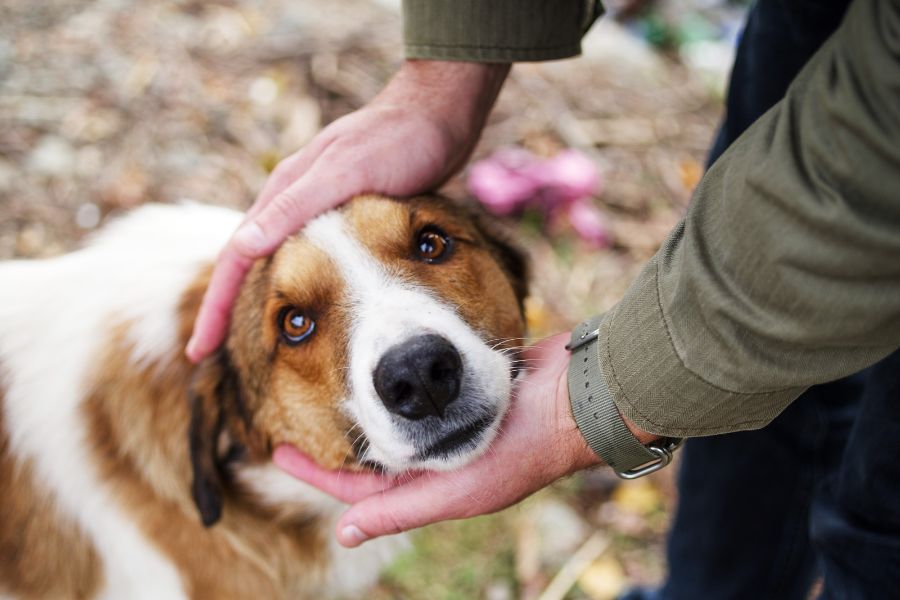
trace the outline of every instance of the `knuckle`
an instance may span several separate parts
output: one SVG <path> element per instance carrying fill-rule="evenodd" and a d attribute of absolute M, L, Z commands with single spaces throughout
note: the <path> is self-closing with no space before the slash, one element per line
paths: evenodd
<path fill-rule="evenodd" d="M 385 533 L 392 534 L 397 534 L 405 531 L 410 528 L 409 526 L 404 524 L 403 520 L 399 519 L 395 513 L 389 511 L 383 515 L 380 521 L 380 527 Z"/>
<path fill-rule="evenodd" d="M 259 218 L 261 220 L 265 219 L 265 223 L 259 224 L 265 229 L 272 228 L 274 224 L 292 223 L 299 220 L 299 201 L 291 194 L 290 190 L 286 189 L 278 193 L 263 213 Z"/>
<path fill-rule="evenodd" d="M 280 162 L 272 172 L 269 177 L 270 184 L 277 189 L 283 189 L 287 187 L 297 179 L 293 172 L 292 165 L 285 161 Z"/>

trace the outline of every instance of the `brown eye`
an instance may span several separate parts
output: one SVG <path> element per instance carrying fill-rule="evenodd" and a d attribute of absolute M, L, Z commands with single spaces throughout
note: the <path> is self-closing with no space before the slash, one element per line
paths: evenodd
<path fill-rule="evenodd" d="M 447 258 L 451 249 L 452 241 L 444 232 L 435 227 L 428 227 L 419 232 L 416 242 L 415 249 L 417 256 L 422 260 L 429 263 L 438 263 Z"/>
<path fill-rule="evenodd" d="M 281 332 L 283 337 L 288 344 L 293 345 L 299 344 L 308 338 L 315 331 L 315 322 L 301 310 L 295 307 L 290 307 L 282 310 L 279 317 Z"/>

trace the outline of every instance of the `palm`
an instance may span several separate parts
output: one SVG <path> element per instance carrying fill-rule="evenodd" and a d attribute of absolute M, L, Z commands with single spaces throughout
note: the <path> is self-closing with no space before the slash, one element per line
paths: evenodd
<path fill-rule="evenodd" d="M 363 540 L 349 538 L 345 528 L 351 523 L 371 537 L 403 531 L 437 521 L 486 514 L 507 507 L 565 475 L 598 462 L 585 444 L 570 415 L 564 378 L 569 355 L 563 348 L 567 336 L 555 336 L 530 349 L 526 359 L 535 367 L 519 384 L 518 393 L 500 435 L 485 455 L 461 470 L 448 473 L 426 473 L 400 478 L 392 478 L 370 474 L 349 474 L 324 470 L 292 448 L 282 447 L 276 450 L 275 461 L 285 470 L 345 502 L 354 504 L 338 523 L 338 536 L 342 543 L 353 546 Z"/>

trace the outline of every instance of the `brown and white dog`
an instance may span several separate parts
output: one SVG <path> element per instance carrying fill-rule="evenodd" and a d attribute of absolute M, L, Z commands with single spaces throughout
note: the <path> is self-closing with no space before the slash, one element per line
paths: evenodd
<path fill-rule="evenodd" d="M 322 597 L 360 594 L 403 540 L 388 538 L 348 551 L 333 544 L 331 529 L 341 506 L 321 493 L 280 473 L 271 463 L 271 451 L 279 443 L 292 443 L 329 468 L 368 463 L 393 471 L 454 468 L 478 456 L 491 441 L 508 405 L 514 370 L 507 346 L 523 335 L 524 264 L 520 255 L 477 214 L 435 197 L 401 201 L 366 195 L 314 220 L 270 258 L 256 262 L 242 288 L 225 348 L 196 368 L 182 354 L 216 254 L 242 218 L 238 212 L 202 205 L 146 205 L 110 225 L 81 250 L 54 259 L 0 263 L 0 598 L 216 599 Z"/>

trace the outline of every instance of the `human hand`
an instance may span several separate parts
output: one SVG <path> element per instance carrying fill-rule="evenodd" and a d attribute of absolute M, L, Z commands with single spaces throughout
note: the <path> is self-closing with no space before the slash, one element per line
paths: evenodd
<path fill-rule="evenodd" d="M 186 352 L 191 361 L 198 362 L 216 350 L 226 335 L 231 309 L 244 277 L 256 259 L 271 254 L 290 235 L 299 230 L 311 218 L 334 207 L 357 194 L 371 191 L 400 196 L 411 195 L 438 186 L 462 166 L 473 148 L 510 65 L 431 61 L 407 61 L 373 102 L 325 127 L 310 143 L 278 164 L 242 223 L 221 252 L 202 302 Z"/>
<path fill-rule="evenodd" d="M 353 506 L 342 515 L 336 526 L 337 538 L 343 546 L 354 547 L 369 539 L 408 530 L 439 521 L 471 517 L 501 510 L 517 502 L 564 476 L 600 462 L 595 453 L 590 450 L 576 426 L 569 407 L 566 373 L 570 354 L 564 347 L 570 336 L 557 334 L 528 349 L 522 356 L 532 370 L 517 384 L 517 392 L 499 436 L 483 456 L 459 470 L 450 472 L 429 472 L 392 477 L 373 474 L 326 470 L 290 446 L 280 446 L 275 450 L 274 460 L 279 467 L 298 478 Z"/>

